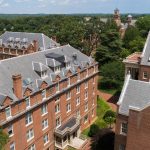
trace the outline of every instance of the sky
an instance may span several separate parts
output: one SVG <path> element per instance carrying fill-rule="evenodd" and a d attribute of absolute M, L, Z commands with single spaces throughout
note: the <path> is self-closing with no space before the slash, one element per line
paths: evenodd
<path fill-rule="evenodd" d="M 84 13 L 113 13 L 114 8 L 119 8 L 121 13 L 150 13 L 150 0 L 0 0 L 0 13 L 7 14 L 36 14 L 40 13 L 51 14 L 65 14 Z"/>

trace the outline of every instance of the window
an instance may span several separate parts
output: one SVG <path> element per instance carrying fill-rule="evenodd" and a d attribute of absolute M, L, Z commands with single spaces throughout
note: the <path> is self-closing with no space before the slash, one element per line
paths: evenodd
<path fill-rule="evenodd" d="M 125 145 L 121 144 L 119 146 L 119 150 L 125 150 Z"/>
<path fill-rule="evenodd" d="M 15 144 L 16 143 L 12 142 L 10 144 L 10 150 L 15 150 Z"/>
<path fill-rule="evenodd" d="M 55 88 L 56 88 L 56 92 L 59 92 L 59 83 L 56 83 Z"/>
<path fill-rule="evenodd" d="M 143 79 L 147 79 L 148 77 L 148 73 L 147 72 L 143 72 Z"/>
<path fill-rule="evenodd" d="M 49 138 L 47 133 L 46 135 L 43 136 L 44 145 L 48 143 L 49 142 Z"/>
<path fill-rule="evenodd" d="M 92 100 L 92 105 L 94 105 L 94 97 Z"/>
<path fill-rule="evenodd" d="M 96 66 L 94 66 L 94 74 L 96 71 Z"/>
<path fill-rule="evenodd" d="M 66 111 L 69 112 L 71 111 L 71 104 L 69 102 L 66 106 Z"/>
<path fill-rule="evenodd" d="M 80 117 L 80 110 L 77 110 L 76 115 L 78 117 Z"/>
<path fill-rule="evenodd" d="M 87 114 L 84 118 L 84 122 L 85 124 L 88 120 L 88 116 Z"/>
<path fill-rule="evenodd" d="M 71 97 L 71 92 L 69 90 L 66 94 L 66 98 L 68 101 Z"/>
<path fill-rule="evenodd" d="M 29 108 L 30 106 L 30 97 L 28 97 L 25 99 L 26 103 L 26 108 Z"/>
<path fill-rule="evenodd" d="M 5 109 L 6 119 L 9 119 L 11 116 L 11 109 L 12 108 L 8 107 L 6 108 Z"/>
<path fill-rule="evenodd" d="M 47 104 L 44 104 L 41 109 L 42 115 L 43 115 L 47 114 Z"/>
<path fill-rule="evenodd" d="M 59 73 L 60 71 L 60 66 L 56 66 L 55 69 L 55 73 Z"/>
<path fill-rule="evenodd" d="M 86 103 L 85 106 L 85 112 L 88 111 L 88 103 Z"/>
<path fill-rule="evenodd" d="M 42 128 L 43 130 L 47 128 L 48 126 L 48 119 L 46 119 L 42 121 Z"/>
<path fill-rule="evenodd" d="M 60 111 L 60 105 L 59 102 L 56 106 L 55 104 L 55 113 L 61 112 Z"/>
<path fill-rule="evenodd" d="M 13 136 L 13 126 L 12 125 L 8 126 L 7 130 L 8 128 L 8 133 L 9 137 Z"/>
<path fill-rule="evenodd" d="M 93 95 L 95 95 L 95 87 L 93 87 Z"/>
<path fill-rule="evenodd" d="M 56 120 L 56 128 L 60 127 L 61 125 L 61 120 L 59 116 Z"/>
<path fill-rule="evenodd" d="M 68 78 L 67 82 L 67 86 L 70 86 L 70 78 Z"/>
<path fill-rule="evenodd" d="M 60 100 L 60 98 L 58 96 L 55 100 L 55 102 L 59 102 Z"/>
<path fill-rule="evenodd" d="M 42 99 L 46 99 L 46 90 L 42 90 Z"/>
<path fill-rule="evenodd" d="M 77 94 L 80 93 L 80 86 L 78 84 L 76 87 L 76 92 Z"/>
<path fill-rule="evenodd" d="M 27 141 L 29 141 L 34 138 L 34 133 L 33 129 L 29 129 L 27 132 Z"/>
<path fill-rule="evenodd" d="M 68 62 L 67 61 L 66 66 L 67 69 L 70 68 L 70 62 Z"/>
<path fill-rule="evenodd" d="M 95 84 L 95 77 L 93 77 L 93 84 Z"/>
<path fill-rule="evenodd" d="M 28 125 L 32 123 L 33 122 L 32 118 L 32 114 L 30 113 L 28 113 L 25 118 L 25 122 L 27 126 Z"/>
<path fill-rule="evenodd" d="M 77 107 L 80 103 L 80 98 L 79 96 L 76 100 L 76 105 Z"/>
<path fill-rule="evenodd" d="M 47 77 L 47 71 L 42 71 L 41 74 L 42 79 L 43 78 Z"/>
<path fill-rule="evenodd" d="M 89 88 L 88 87 L 88 81 L 86 81 L 85 84 L 85 89 Z"/>
<path fill-rule="evenodd" d="M 94 109 L 92 109 L 92 118 L 94 115 Z"/>
<path fill-rule="evenodd" d="M 122 123 L 121 126 L 121 134 L 126 134 L 127 132 L 127 123 Z"/>
<path fill-rule="evenodd" d="M 77 76 L 77 81 L 80 81 L 80 73 L 78 73 Z"/>
<path fill-rule="evenodd" d="M 89 98 L 88 97 L 88 92 L 86 90 L 84 97 L 85 95 L 85 99 Z"/>
<path fill-rule="evenodd" d="M 36 148 L 35 149 L 35 144 L 31 145 L 28 149 L 29 150 L 35 150 Z"/>

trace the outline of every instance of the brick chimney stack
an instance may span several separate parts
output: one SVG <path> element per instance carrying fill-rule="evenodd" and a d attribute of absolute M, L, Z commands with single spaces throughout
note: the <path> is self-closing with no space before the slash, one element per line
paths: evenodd
<path fill-rule="evenodd" d="M 37 52 L 39 47 L 38 46 L 38 42 L 39 41 L 35 40 L 33 41 L 34 51 L 35 52 Z"/>
<path fill-rule="evenodd" d="M 18 75 L 13 75 L 12 77 L 13 83 L 13 87 L 14 93 L 18 99 L 22 99 L 22 78 L 21 74 L 16 74 Z"/>

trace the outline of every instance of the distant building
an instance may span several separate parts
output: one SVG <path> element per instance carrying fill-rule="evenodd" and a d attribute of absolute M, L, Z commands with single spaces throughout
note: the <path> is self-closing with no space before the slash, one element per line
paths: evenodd
<path fill-rule="evenodd" d="M 114 21 L 119 28 L 119 31 L 122 39 L 124 37 L 126 29 L 130 26 L 135 26 L 136 19 L 135 21 L 132 16 L 133 15 L 128 15 L 127 18 L 126 22 L 124 24 L 121 20 L 121 17 L 120 12 L 118 8 L 117 7 L 114 11 L 114 18 L 113 16 Z"/>
<path fill-rule="evenodd" d="M 125 77 L 126 79 L 118 103 L 118 112 L 116 124 L 115 150 L 149 150 L 150 148 L 150 125 L 149 121 L 150 115 L 150 83 L 149 85 L 150 77 L 150 34 L 149 32 L 148 37 L 145 46 L 142 53 L 138 52 L 134 53 L 129 56 L 123 61 L 125 64 Z"/>
<path fill-rule="evenodd" d="M 87 140 L 80 137 L 80 133 L 96 119 L 97 99 L 98 63 L 91 58 L 83 54 L 79 51 L 69 45 L 59 47 L 55 47 L 50 49 L 44 50 L 44 48 L 40 51 L 29 54 L 0 61 L 0 125 L 9 136 L 9 141 L 5 149 L 18 150 L 66 150 L 69 146 L 77 149 L 87 150 Z M 42 47 L 43 43 L 38 47 Z"/>
<path fill-rule="evenodd" d="M 41 33 L 35 33 L 17 32 L 6 32 L 0 36 L 0 60 L 4 59 L 9 58 L 15 57 L 20 55 L 29 54 L 35 52 L 44 50 L 54 48 L 60 46 L 57 42 L 52 39 L 51 39 L 45 35 Z"/>

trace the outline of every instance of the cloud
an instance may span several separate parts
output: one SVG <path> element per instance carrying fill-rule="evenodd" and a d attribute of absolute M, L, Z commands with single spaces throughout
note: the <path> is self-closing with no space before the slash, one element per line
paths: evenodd
<path fill-rule="evenodd" d="M 4 0 L 0 0 L 0 5 L 1 9 L 3 7 L 8 7 L 9 5 L 9 3 L 5 3 Z"/>
<path fill-rule="evenodd" d="M 15 2 L 29 2 L 31 0 L 15 0 Z"/>

